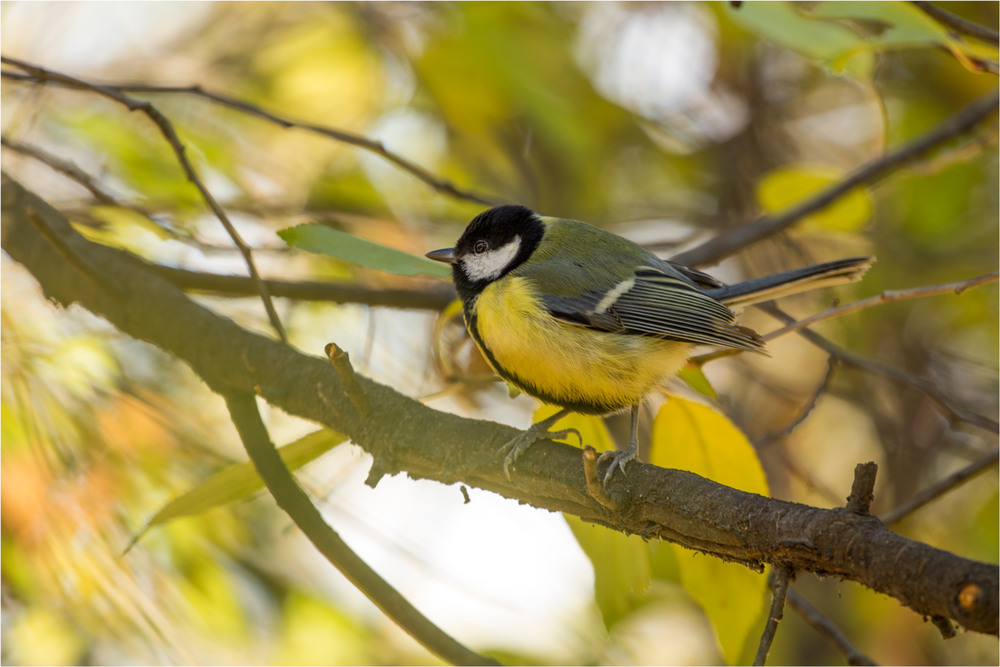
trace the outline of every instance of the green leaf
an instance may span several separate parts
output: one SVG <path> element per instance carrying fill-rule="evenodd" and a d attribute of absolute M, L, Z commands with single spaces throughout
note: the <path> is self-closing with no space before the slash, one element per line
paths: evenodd
<path fill-rule="evenodd" d="M 828 69 L 836 73 L 846 73 L 861 79 L 870 79 L 873 73 L 876 53 L 892 49 L 938 47 L 948 50 L 968 69 L 978 72 L 983 71 L 972 60 L 998 61 L 998 46 L 967 37 L 957 38 L 951 30 L 908 2 L 839 1 L 818 3 L 808 11 L 804 11 L 787 2 L 746 3 L 727 13 L 734 21 L 777 43 L 823 62 Z M 880 33 L 863 35 L 856 33 L 844 23 L 844 19 L 878 24 L 885 27 Z"/>
<path fill-rule="evenodd" d="M 689 363 L 684 366 L 678 373 L 678 377 L 687 384 L 690 388 L 712 400 L 717 400 L 718 396 L 711 384 L 705 375 L 701 367 L 695 364 Z"/>
<path fill-rule="evenodd" d="M 361 266 L 399 275 L 410 276 L 423 274 L 447 278 L 451 277 L 451 270 L 447 265 L 400 251 L 318 223 L 308 223 L 278 231 L 278 235 L 289 245 L 300 249 L 323 254 Z"/>
<path fill-rule="evenodd" d="M 875 60 L 872 47 L 863 38 L 848 27 L 835 22 L 812 18 L 802 13 L 791 2 L 749 2 L 728 10 L 727 15 L 734 21 L 776 43 L 820 61 L 832 72 L 847 74 L 859 79 L 870 79 L 874 71 Z"/>
<path fill-rule="evenodd" d="M 610 629 L 613 625 L 647 601 L 651 577 L 652 564 L 648 545 L 638 535 L 625 535 L 604 526 L 588 523 L 575 516 L 563 515 L 580 546 L 591 562 L 594 572 L 595 599 L 606 627 Z"/>
<path fill-rule="evenodd" d="M 873 46 L 882 49 L 917 48 L 931 46 L 940 46 L 950 51 L 962 60 L 961 55 L 996 61 L 998 57 L 998 47 L 968 37 L 956 38 L 951 30 L 912 4 L 901 2 L 843 1 L 821 3 L 809 12 L 809 16 L 837 19 L 848 19 L 877 22 L 888 27 L 879 34 L 867 41 Z"/>
<path fill-rule="evenodd" d="M 171 501 L 152 517 L 130 543 L 127 551 L 151 528 L 177 518 L 200 514 L 217 507 L 246 498 L 261 489 L 265 485 L 250 461 L 228 465 L 214 473 L 199 485 Z M 320 429 L 278 449 L 279 454 L 289 470 L 297 469 L 344 441 L 346 437 L 328 429 Z"/>
<path fill-rule="evenodd" d="M 690 471 L 725 485 L 753 493 L 768 494 L 766 478 L 755 451 L 746 437 L 723 415 L 710 407 L 672 395 L 653 420 L 651 462 L 656 465 Z M 765 576 L 755 573 L 741 565 L 725 562 L 675 546 L 681 585 L 703 609 L 714 627 L 724 656 L 729 664 L 738 661 L 749 633 L 755 629 L 763 606 L 767 604 L 767 584 Z"/>
<path fill-rule="evenodd" d="M 845 174 L 839 168 L 828 166 L 810 166 L 797 165 L 772 170 L 759 181 L 756 193 L 759 205 L 769 214 L 776 214 L 804 201 L 843 179 Z M 873 205 L 867 191 L 857 187 L 826 207 L 803 218 L 802 225 L 838 231 L 854 231 L 864 225 L 872 216 Z"/>

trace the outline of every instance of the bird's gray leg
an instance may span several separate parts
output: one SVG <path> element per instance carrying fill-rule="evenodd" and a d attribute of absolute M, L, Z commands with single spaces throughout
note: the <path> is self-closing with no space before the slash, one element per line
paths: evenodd
<path fill-rule="evenodd" d="M 598 459 L 598 466 L 602 461 L 610 459 L 610 464 L 603 481 L 605 486 L 610 482 L 616 468 L 620 469 L 625 475 L 625 465 L 638 457 L 638 440 L 637 435 L 640 404 L 636 404 L 631 407 L 631 435 L 630 440 L 625 448 L 612 451 L 604 451 Z"/>

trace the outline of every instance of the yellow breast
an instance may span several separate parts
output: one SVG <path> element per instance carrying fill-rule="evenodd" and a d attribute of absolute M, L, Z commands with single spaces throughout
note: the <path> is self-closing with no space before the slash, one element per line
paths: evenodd
<path fill-rule="evenodd" d="M 490 363 L 499 374 L 526 393 L 547 402 L 581 412 L 603 414 L 616 411 L 638 403 L 649 391 L 680 368 L 687 359 L 689 344 L 634 335 L 596 331 L 557 319 L 540 306 L 529 282 L 523 278 L 509 278 L 487 286 L 479 296 L 475 308 L 476 319 L 474 336 Z"/>

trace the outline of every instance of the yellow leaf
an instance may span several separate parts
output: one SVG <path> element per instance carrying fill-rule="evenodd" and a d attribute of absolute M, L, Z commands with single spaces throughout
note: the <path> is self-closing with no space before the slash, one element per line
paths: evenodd
<path fill-rule="evenodd" d="M 730 487 L 765 495 L 769 493 L 766 478 L 755 451 L 746 437 L 723 415 L 707 406 L 672 395 L 659 412 L 653 423 L 651 462 L 656 465 L 690 471 Z M 749 633 L 755 630 L 767 599 L 766 577 L 737 564 L 729 563 L 675 546 L 681 585 L 703 609 L 714 627 L 724 656 L 730 664 L 738 661 Z"/>
<path fill-rule="evenodd" d="M 807 166 L 799 165 L 771 170 L 757 185 L 756 194 L 760 207 L 769 214 L 780 213 L 810 198 L 844 178 L 843 170 L 829 166 Z M 852 231 L 858 229 L 870 219 L 872 214 L 872 204 L 866 190 L 859 188 L 849 192 L 826 207 L 803 218 L 802 224 L 837 231 Z"/>
<path fill-rule="evenodd" d="M 706 477 L 721 484 L 745 491 L 767 495 L 769 491 L 764 473 L 754 449 L 744 434 L 731 423 L 724 415 L 705 405 L 672 395 L 658 413 L 654 421 L 652 431 L 651 463 L 658 466 L 686 470 Z"/>

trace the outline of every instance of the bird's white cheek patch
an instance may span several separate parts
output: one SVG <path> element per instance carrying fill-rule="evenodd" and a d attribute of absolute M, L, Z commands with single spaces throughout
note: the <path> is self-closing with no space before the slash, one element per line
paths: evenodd
<path fill-rule="evenodd" d="M 472 255 L 461 260 L 464 269 L 467 276 L 474 281 L 491 280 L 498 278 L 518 254 L 521 242 L 519 237 L 502 246 L 478 255 Z"/>

